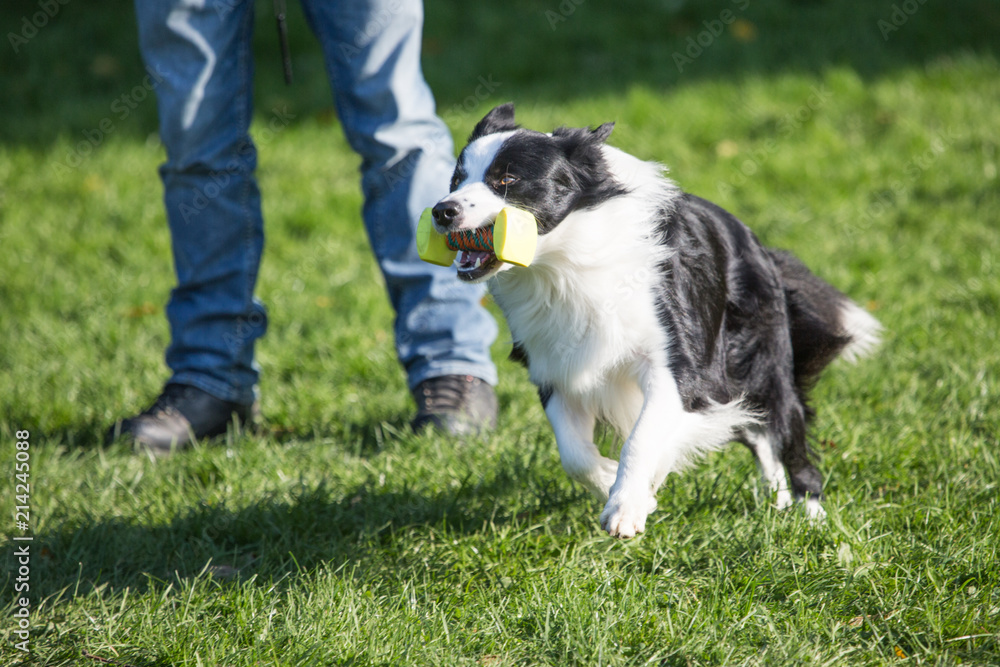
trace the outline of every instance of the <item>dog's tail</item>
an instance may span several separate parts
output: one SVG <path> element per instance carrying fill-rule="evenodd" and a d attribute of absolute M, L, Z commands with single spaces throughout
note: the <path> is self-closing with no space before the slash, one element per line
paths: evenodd
<path fill-rule="evenodd" d="M 839 355 L 849 362 L 854 362 L 872 352 L 879 345 L 882 326 L 873 316 L 842 293 L 816 276 L 794 256 L 784 251 L 767 249 L 781 274 L 791 323 L 791 332 L 796 380 L 800 387 L 806 387 L 813 382 L 823 368 Z"/>

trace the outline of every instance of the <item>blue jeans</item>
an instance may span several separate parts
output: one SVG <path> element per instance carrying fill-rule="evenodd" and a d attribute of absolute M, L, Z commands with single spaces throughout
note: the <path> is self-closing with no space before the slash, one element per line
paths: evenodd
<path fill-rule="evenodd" d="M 161 137 L 168 155 L 161 169 L 177 282 L 166 309 L 172 338 L 165 359 L 173 374 L 170 382 L 196 386 L 222 399 L 246 404 L 254 399 L 259 370 L 254 360 L 254 343 L 267 331 L 267 310 L 253 295 L 264 241 L 260 195 L 255 177 L 256 149 L 248 133 L 252 115 L 252 37 L 254 2 L 239 0 L 136 0 L 141 52 L 156 86 Z M 497 377 L 488 350 L 497 333 L 495 321 L 481 305 L 482 287 L 460 283 L 453 269 L 426 264 L 418 259 L 413 238 L 420 212 L 446 194 L 455 159 L 449 130 L 435 114 L 434 99 L 423 78 L 419 59 L 424 8 L 419 0 L 303 0 L 306 17 L 322 45 L 337 108 L 348 142 L 362 157 L 363 220 L 395 312 L 396 349 L 411 388 L 426 378 L 451 374 L 473 375 L 495 385 Z"/>

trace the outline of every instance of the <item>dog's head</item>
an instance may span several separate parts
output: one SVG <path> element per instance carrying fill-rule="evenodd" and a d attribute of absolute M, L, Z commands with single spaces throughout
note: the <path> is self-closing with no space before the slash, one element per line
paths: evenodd
<path fill-rule="evenodd" d="M 611 176 L 603 155 L 603 145 L 613 129 L 613 123 L 606 123 L 592 130 L 587 128 L 559 128 L 548 134 L 521 128 L 514 121 L 514 105 L 509 103 L 494 108 L 477 124 L 460 156 L 451 182 L 450 193 L 433 208 L 434 225 L 440 233 L 470 230 L 491 225 L 502 208 L 512 205 L 535 215 L 540 242 L 574 211 L 593 207 L 625 191 Z M 461 251 L 458 257 L 458 274 L 461 279 L 471 282 L 481 281 L 511 266 L 500 261 L 492 253 Z"/>

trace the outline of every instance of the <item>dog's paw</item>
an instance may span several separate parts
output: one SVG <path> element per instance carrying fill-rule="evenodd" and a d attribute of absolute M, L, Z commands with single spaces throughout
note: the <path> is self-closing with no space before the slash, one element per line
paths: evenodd
<path fill-rule="evenodd" d="M 807 517 L 812 523 L 818 524 L 823 523 L 826 518 L 827 514 L 820 501 L 814 498 L 809 498 L 804 501 L 804 510 Z"/>
<path fill-rule="evenodd" d="M 775 503 L 775 507 L 779 510 L 787 509 L 793 505 L 793 499 L 791 493 L 786 489 L 780 489 L 776 492 Z"/>
<path fill-rule="evenodd" d="M 602 527 L 610 536 L 625 539 L 631 538 L 644 531 L 646 518 L 656 507 L 656 499 L 651 497 L 632 500 L 614 496 L 607 503 L 600 517 Z"/>

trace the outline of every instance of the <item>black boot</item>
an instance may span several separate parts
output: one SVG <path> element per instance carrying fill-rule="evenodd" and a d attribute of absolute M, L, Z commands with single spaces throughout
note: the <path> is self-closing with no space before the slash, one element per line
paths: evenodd
<path fill-rule="evenodd" d="M 484 381 L 473 376 L 448 375 L 427 379 L 416 386 L 412 392 L 417 405 L 417 414 L 411 423 L 411 428 L 417 432 L 430 425 L 456 436 L 460 436 L 485 432 L 496 428 L 498 407 L 496 397 L 492 387 Z"/>
<path fill-rule="evenodd" d="M 119 439 L 130 439 L 139 447 L 159 456 L 169 454 L 173 451 L 186 448 L 195 440 L 224 434 L 234 419 L 241 425 L 254 421 L 255 406 L 235 403 L 219 399 L 196 387 L 178 384 L 168 384 L 153 405 L 138 415 L 117 422 L 109 431 L 106 439 L 109 443 Z"/>

